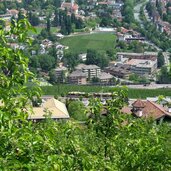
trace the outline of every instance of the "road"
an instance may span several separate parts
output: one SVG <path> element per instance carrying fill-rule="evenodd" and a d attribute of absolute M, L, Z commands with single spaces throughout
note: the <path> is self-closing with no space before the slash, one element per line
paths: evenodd
<path fill-rule="evenodd" d="M 144 1 L 144 2 L 137 4 L 134 8 L 134 16 L 135 20 L 137 20 L 140 24 L 142 28 L 144 27 L 142 22 L 139 16 L 140 14 L 140 10 L 143 5 L 149 1 L 147 0 Z"/>
<path fill-rule="evenodd" d="M 137 20 L 140 24 L 141 22 L 140 17 L 139 16 L 141 7 L 142 7 L 144 3 L 139 3 L 141 4 L 137 4 L 134 8 L 134 16 L 135 20 Z"/>
<path fill-rule="evenodd" d="M 146 85 L 147 86 L 141 85 L 127 85 L 128 88 L 139 89 L 153 89 L 166 88 L 171 88 L 171 84 L 158 84 L 152 83 L 154 84 Z"/>
<path fill-rule="evenodd" d="M 141 28 L 144 28 L 143 23 L 140 18 L 139 16 L 140 14 L 140 10 L 142 6 L 148 2 L 148 0 L 145 0 L 144 2 L 137 4 L 134 8 L 134 16 L 135 20 L 137 20 L 140 24 Z M 150 41 L 145 41 L 145 43 L 150 45 L 154 47 L 157 51 L 161 51 L 163 49 L 161 49 L 155 45 L 155 44 Z M 147 20 L 149 21 L 150 20 L 147 12 L 145 9 L 145 6 L 144 8 L 144 12 Z"/>
<path fill-rule="evenodd" d="M 170 53 L 168 52 L 163 52 L 164 59 L 166 67 L 167 66 L 171 65 L 170 64 L 169 57 L 170 59 Z"/>

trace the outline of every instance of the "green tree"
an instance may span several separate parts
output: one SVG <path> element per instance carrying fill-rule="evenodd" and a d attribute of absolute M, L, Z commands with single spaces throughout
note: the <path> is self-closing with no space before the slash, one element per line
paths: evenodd
<path fill-rule="evenodd" d="M 40 37 L 41 36 L 44 38 L 48 38 L 49 34 L 48 35 L 47 29 L 42 29 L 40 33 Z"/>
<path fill-rule="evenodd" d="M 14 25 L 15 24 L 15 20 L 16 20 L 14 16 L 12 16 L 11 19 L 11 25 Z"/>
<path fill-rule="evenodd" d="M 68 112 L 69 112 L 71 117 L 76 120 L 81 121 L 86 121 L 87 119 L 87 117 L 85 113 L 86 108 L 82 102 L 80 101 L 72 101 L 70 102 L 69 103 L 68 108 Z"/>
<path fill-rule="evenodd" d="M 33 83 L 34 75 L 29 71 L 28 66 L 29 61 L 21 49 L 13 49 L 8 44 L 8 36 L 14 35 L 19 43 L 28 43 L 29 47 L 30 40 L 27 36 L 27 30 L 32 26 L 25 20 L 21 20 L 13 25 L 9 31 L 1 30 L 0 42 L 0 54 L 1 58 L 0 63 L 0 98 L 1 102 L 0 111 L 0 138 L 1 142 L 0 151 L 0 170 L 89 170 L 148 170 L 171 170 L 170 127 L 165 124 L 161 124 L 157 125 L 153 120 L 133 118 L 133 116 L 121 114 L 121 108 L 127 103 L 127 91 L 124 87 L 112 89 L 112 99 L 107 100 L 105 107 L 100 101 L 100 99 L 92 98 L 86 111 L 90 116 L 89 120 L 83 125 L 78 124 L 72 120 L 64 122 L 57 122 L 50 119 L 50 114 L 47 110 L 47 115 L 45 120 L 38 123 L 34 123 L 28 120 L 28 116 L 32 110 L 29 104 L 30 101 L 36 102 L 39 98 L 35 100 L 35 96 L 40 96 L 40 92 L 35 83 Z M 80 105 L 74 105 L 73 109 L 81 111 L 77 113 L 79 117 L 82 112 L 83 107 L 81 103 Z M 29 86 L 30 80 L 33 86 Z M 79 110 L 75 109 L 79 106 Z"/>
<path fill-rule="evenodd" d="M 49 73 L 49 82 L 53 84 L 56 84 L 58 81 L 58 79 L 55 71 L 53 70 L 52 69 Z"/>
<path fill-rule="evenodd" d="M 163 66 L 163 68 L 162 66 L 159 74 L 158 77 L 158 82 L 162 84 L 162 83 L 165 84 L 166 84 L 171 82 L 171 78 L 168 70 L 166 66 Z"/>
<path fill-rule="evenodd" d="M 58 8 L 61 6 L 61 0 L 54 0 L 53 3 L 54 1 L 54 5 L 57 9 Z"/>
<path fill-rule="evenodd" d="M 17 21 L 24 19 L 25 17 L 21 11 L 19 11 Z"/>
<path fill-rule="evenodd" d="M 5 28 L 5 21 L 0 19 L 0 29 Z"/>
<path fill-rule="evenodd" d="M 79 59 L 77 54 L 71 53 L 68 53 L 64 54 L 64 55 L 63 59 L 62 59 L 65 65 L 66 66 L 70 69 L 68 70 L 72 70 L 70 71 L 74 70 L 74 69 L 79 63 Z"/>
<path fill-rule="evenodd" d="M 31 10 L 28 14 L 28 17 L 29 21 L 32 25 L 33 26 L 38 26 L 40 23 L 40 21 L 37 15 L 36 17 L 36 14 L 32 14 Z"/>
<path fill-rule="evenodd" d="M 48 33 L 50 33 L 51 26 L 50 17 L 48 17 L 47 20 L 47 24 L 46 28 Z"/>
<path fill-rule="evenodd" d="M 53 67 L 54 68 L 56 64 L 55 61 L 54 57 L 46 54 L 42 54 L 44 55 L 39 55 L 40 67 L 41 65 L 42 70 L 46 71 L 50 71 Z"/>
<path fill-rule="evenodd" d="M 160 68 L 164 65 L 164 57 L 161 51 L 158 53 L 157 62 L 157 67 Z"/>
<path fill-rule="evenodd" d="M 60 26 L 59 17 L 59 13 L 58 9 L 56 10 L 55 11 L 55 16 L 53 21 L 53 25 L 57 27 L 58 26 Z"/>
<path fill-rule="evenodd" d="M 39 57 L 37 56 L 33 56 L 31 57 L 30 58 L 30 62 L 29 66 L 35 68 L 39 68 L 40 66 Z"/>
<path fill-rule="evenodd" d="M 97 65 L 102 68 L 106 67 L 108 65 L 109 61 L 108 56 L 104 53 L 98 53 L 96 50 L 90 49 L 87 50 L 87 55 L 86 64 L 93 64 Z"/>

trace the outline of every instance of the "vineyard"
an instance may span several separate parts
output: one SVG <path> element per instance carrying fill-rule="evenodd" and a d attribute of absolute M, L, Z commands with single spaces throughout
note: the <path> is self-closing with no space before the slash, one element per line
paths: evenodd
<path fill-rule="evenodd" d="M 51 86 L 46 87 L 42 87 L 43 93 L 45 95 L 51 95 L 58 96 L 62 95 L 63 96 L 67 94 L 69 92 L 74 91 L 87 92 L 85 93 L 96 92 L 110 92 L 114 91 L 115 88 L 113 87 L 95 86 L 90 86 L 66 85 L 62 84 L 62 85 Z M 171 96 L 171 89 L 128 89 L 128 97 L 131 98 L 140 98 L 145 99 L 147 97 L 153 97 L 161 95 L 167 96 Z"/>

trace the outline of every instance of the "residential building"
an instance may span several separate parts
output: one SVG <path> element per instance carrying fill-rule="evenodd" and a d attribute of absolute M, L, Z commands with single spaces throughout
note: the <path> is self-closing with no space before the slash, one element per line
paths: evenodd
<path fill-rule="evenodd" d="M 41 41 L 43 42 L 40 44 L 44 45 L 45 48 L 49 48 L 52 47 L 53 44 L 52 41 L 48 40 L 49 39 L 45 39 Z"/>
<path fill-rule="evenodd" d="M 129 43 L 136 40 L 136 41 L 143 42 L 145 41 L 145 38 L 143 37 L 138 36 L 140 35 L 135 36 L 132 34 L 123 34 L 119 32 L 118 31 L 117 36 L 119 41 L 124 41 Z"/>
<path fill-rule="evenodd" d="M 84 54 L 79 54 L 79 59 L 82 61 L 86 61 L 87 57 L 87 53 L 82 53 Z"/>
<path fill-rule="evenodd" d="M 105 72 L 109 73 L 114 76 L 119 78 L 128 79 L 131 74 L 130 67 L 130 66 L 125 64 L 123 65 L 118 65 L 106 67 L 104 70 Z"/>
<path fill-rule="evenodd" d="M 138 75 L 146 75 L 148 76 L 154 73 L 157 69 L 157 57 L 158 53 L 153 52 L 135 53 L 130 53 L 121 52 L 117 53 L 117 60 L 116 65 L 123 65 L 123 68 L 125 64 L 130 67 L 129 69 L 131 73 L 134 73 Z"/>
<path fill-rule="evenodd" d="M 66 8 L 69 12 L 73 12 L 74 14 L 78 14 L 78 11 L 79 7 L 75 2 L 75 0 L 71 0 L 71 2 L 65 2 L 65 0 L 64 0 L 61 5 L 61 9 L 65 10 Z"/>
<path fill-rule="evenodd" d="M 55 120 L 65 119 L 65 120 L 70 118 L 69 114 L 65 105 L 65 104 L 55 99 L 50 97 L 51 98 L 46 98 L 46 97 L 42 99 L 42 103 L 37 107 L 33 107 L 32 112 L 29 113 L 28 119 L 31 120 L 36 121 L 40 121 L 44 119 L 49 116 L 51 118 Z"/>
<path fill-rule="evenodd" d="M 148 75 L 146 76 L 153 74 L 157 69 L 157 60 L 153 61 L 149 60 L 144 60 L 136 59 L 132 59 L 128 61 L 127 64 L 131 66 L 130 70 L 131 72 L 136 74 L 139 75 Z"/>
<path fill-rule="evenodd" d="M 68 68 L 64 67 L 65 66 L 61 66 L 54 69 L 54 70 L 56 74 L 57 78 L 60 82 L 65 82 L 66 79 L 68 75 Z"/>
<path fill-rule="evenodd" d="M 156 52 L 151 52 L 137 53 L 133 53 L 123 52 L 119 52 L 116 54 L 118 59 L 121 60 L 121 58 L 137 59 L 143 59 L 152 60 L 156 60 L 158 55 L 158 53 Z"/>
<path fill-rule="evenodd" d="M 127 114 L 131 114 L 136 117 L 141 118 L 150 118 L 152 119 L 160 122 L 164 120 L 171 120 L 171 113 L 169 112 L 168 112 L 167 108 L 164 108 L 163 106 L 149 100 L 143 100 L 137 99 L 139 100 L 135 100 L 130 106 L 125 106 L 120 110 L 124 113 Z"/>
<path fill-rule="evenodd" d="M 69 76 L 69 83 L 74 84 L 78 84 L 79 85 L 84 84 L 82 85 L 87 84 L 87 77 L 86 73 L 81 72 L 83 71 L 77 70 L 75 71 L 73 71 Z"/>
<path fill-rule="evenodd" d="M 16 18 L 18 18 L 18 15 L 19 11 L 15 9 L 12 9 L 8 10 L 7 8 L 7 15 L 11 15 L 11 17 L 14 16 Z"/>
<path fill-rule="evenodd" d="M 102 83 L 109 83 L 113 77 L 114 76 L 109 73 L 103 72 L 101 72 L 97 77 L 100 81 Z"/>
<path fill-rule="evenodd" d="M 155 120 L 161 121 L 165 118 L 167 117 L 171 118 L 171 113 L 167 112 L 165 108 L 160 105 L 148 100 L 146 101 L 140 100 L 136 100 L 132 105 L 132 114 L 137 117 L 150 118 L 154 119 Z"/>
<path fill-rule="evenodd" d="M 99 68 L 97 65 L 91 65 L 79 64 L 76 68 L 76 70 L 80 70 L 84 73 L 85 73 L 87 78 L 90 80 L 93 78 L 98 76 L 101 72 L 100 66 Z"/>

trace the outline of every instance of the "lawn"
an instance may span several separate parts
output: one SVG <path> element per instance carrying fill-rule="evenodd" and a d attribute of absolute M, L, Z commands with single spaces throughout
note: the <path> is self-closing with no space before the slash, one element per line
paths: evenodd
<path fill-rule="evenodd" d="M 95 34 L 84 35 L 80 35 L 69 37 L 64 38 L 60 40 L 61 43 L 66 46 L 69 46 L 69 51 L 72 52 L 80 53 L 84 53 L 88 50 L 86 49 L 94 49 L 98 51 L 105 51 L 109 49 L 113 49 L 114 47 L 116 38 L 114 34 L 110 33 L 93 33 Z"/>
<path fill-rule="evenodd" d="M 40 27 L 36 26 L 38 27 L 34 27 L 36 31 L 36 33 L 32 31 L 29 31 L 29 35 L 36 35 L 40 34 L 40 33 L 43 28 L 44 27 Z M 51 27 L 51 31 L 52 33 L 56 33 L 60 30 L 56 27 Z"/>

